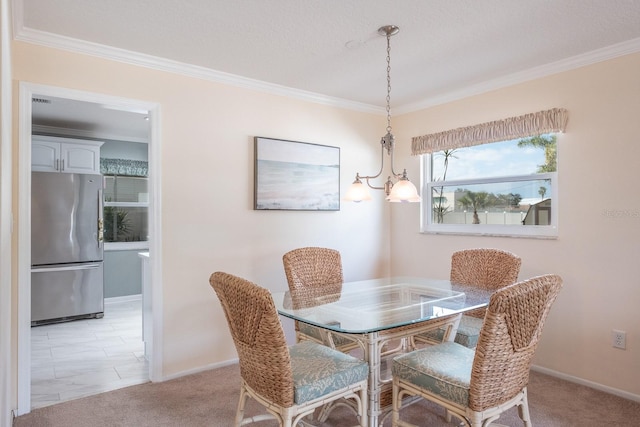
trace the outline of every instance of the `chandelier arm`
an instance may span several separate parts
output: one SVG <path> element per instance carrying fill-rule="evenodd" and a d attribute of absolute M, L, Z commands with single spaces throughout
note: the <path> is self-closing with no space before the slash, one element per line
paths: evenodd
<path fill-rule="evenodd" d="M 369 181 L 370 178 L 368 177 L 360 177 L 365 179 L 368 186 L 369 187 L 372 189 L 380 190 L 384 190 L 385 188 L 384 186 L 380 186 L 380 187 L 372 185 Z"/>
<path fill-rule="evenodd" d="M 369 180 L 377 178 L 381 176 L 384 168 L 384 146 L 381 146 L 381 166 L 379 171 L 376 175 L 364 176 L 358 176 L 361 178 L 366 180 L 369 187 L 376 189 L 382 189 L 385 187 L 375 187 L 370 184 L 369 185 Z"/>
<path fill-rule="evenodd" d="M 390 155 L 391 167 L 391 171 L 392 175 L 396 178 L 399 178 L 403 176 L 404 174 L 404 172 L 399 174 L 395 172 L 394 167 L 394 152 L 395 151 L 391 150 Z M 406 169 L 405 170 L 406 172 Z"/>

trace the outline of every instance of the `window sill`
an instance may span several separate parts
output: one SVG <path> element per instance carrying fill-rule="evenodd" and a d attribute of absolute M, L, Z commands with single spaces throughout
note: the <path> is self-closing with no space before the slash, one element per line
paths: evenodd
<path fill-rule="evenodd" d="M 557 227 L 545 226 L 535 226 L 531 228 L 524 228 L 518 227 L 515 229 L 510 226 L 483 226 L 475 231 L 470 228 L 475 226 L 443 225 L 439 225 L 430 227 L 421 231 L 421 234 L 434 234 L 453 235 L 476 236 L 499 237 L 527 238 L 534 239 L 558 239 Z"/>
<path fill-rule="evenodd" d="M 141 241 L 137 242 L 104 242 L 104 251 L 113 251 L 136 250 L 148 250 L 149 246 L 148 241 Z"/>

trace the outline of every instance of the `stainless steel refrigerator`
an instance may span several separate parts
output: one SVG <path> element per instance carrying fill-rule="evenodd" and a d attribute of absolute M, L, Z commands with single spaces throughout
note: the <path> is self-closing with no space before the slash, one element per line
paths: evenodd
<path fill-rule="evenodd" d="M 42 172 L 32 172 L 31 229 L 31 326 L 83 318 L 104 317 L 103 266 L 103 202 L 102 197 L 103 175 Z"/>

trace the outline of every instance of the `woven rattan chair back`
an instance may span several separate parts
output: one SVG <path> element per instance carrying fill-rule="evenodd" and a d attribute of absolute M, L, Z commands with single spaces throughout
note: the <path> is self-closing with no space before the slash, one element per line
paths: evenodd
<path fill-rule="evenodd" d="M 240 373 L 245 382 L 258 393 L 279 405 L 286 407 L 292 406 L 294 402 L 292 373 L 290 356 L 280 321 L 272 298 L 269 291 L 247 280 L 222 272 L 216 272 L 211 275 L 210 282 L 222 305 L 239 358 Z"/>
<path fill-rule="evenodd" d="M 313 305 L 318 296 L 334 296 L 338 298 L 342 289 L 343 279 L 343 272 L 340 252 L 333 249 L 318 247 L 304 247 L 289 251 L 283 255 L 283 264 L 288 284 L 291 294 L 296 296 L 294 303 L 300 306 Z M 295 325 L 297 341 L 309 340 L 327 345 L 341 351 L 348 352 L 357 347 L 357 343 L 352 340 L 335 336 L 314 326 L 302 324 L 296 320 Z"/>
<path fill-rule="evenodd" d="M 544 275 L 501 288 L 492 295 L 487 311 L 475 353 L 472 370 L 469 395 L 469 407 L 474 411 L 481 411 L 498 406 L 523 390 L 528 384 L 530 366 L 541 335 L 542 329 L 550 309 L 562 286 L 562 279 L 556 275 Z"/>
<path fill-rule="evenodd" d="M 283 255 L 283 262 L 286 276 L 289 288 L 292 291 L 303 289 L 316 288 L 332 285 L 342 284 L 343 280 L 343 273 L 340 252 L 333 249 L 317 247 L 305 247 L 292 250 Z"/>
<path fill-rule="evenodd" d="M 514 284 L 517 280 L 521 265 L 521 258 L 514 254 L 509 252 L 497 249 L 481 248 L 457 251 L 452 254 L 451 261 L 450 280 L 462 284 L 469 285 L 490 290 L 495 290 L 507 285 Z M 484 317 L 485 311 L 483 308 L 466 313 L 466 315 L 480 318 Z"/>
<path fill-rule="evenodd" d="M 517 255 L 502 250 L 485 248 L 480 248 L 476 249 L 468 249 L 459 251 L 452 253 L 451 262 L 450 280 L 461 284 L 470 285 L 486 289 L 493 290 L 516 282 L 520 270 L 521 260 Z"/>

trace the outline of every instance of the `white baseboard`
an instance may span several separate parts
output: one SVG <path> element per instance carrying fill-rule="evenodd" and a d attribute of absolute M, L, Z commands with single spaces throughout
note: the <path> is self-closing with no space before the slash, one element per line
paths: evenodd
<path fill-rule="evenodd" d="M 135 295 L 130 295 L 115 297 L 105 298 L 104 301 L 105 304 L 118 303 L 134 301 L 139 301 L 143 298 L 141 294 L 133 294 Z"/>
<path fill-rule="evenodd" d="M 207 365 L 194 369 L 180 372 L 172 375 L 164 376 L 160 382 L 165 381 L 176 379 L 185 376 L 219 368 L 228 366 L 239 363 L 239 358 L 228 360 L 223 362 L 215 363 Z"/>
<path fill-rule="evenodd" d="M 554 377 L 570 382 L 588 387 L 610 394 L 614 395 L 637 402 L 640 402 L 640 395 L 631 393 L 601 384 L 566 374 L 546 368 L 534 365 L 530 368 L 534 371 L 539 372 Z"/>

